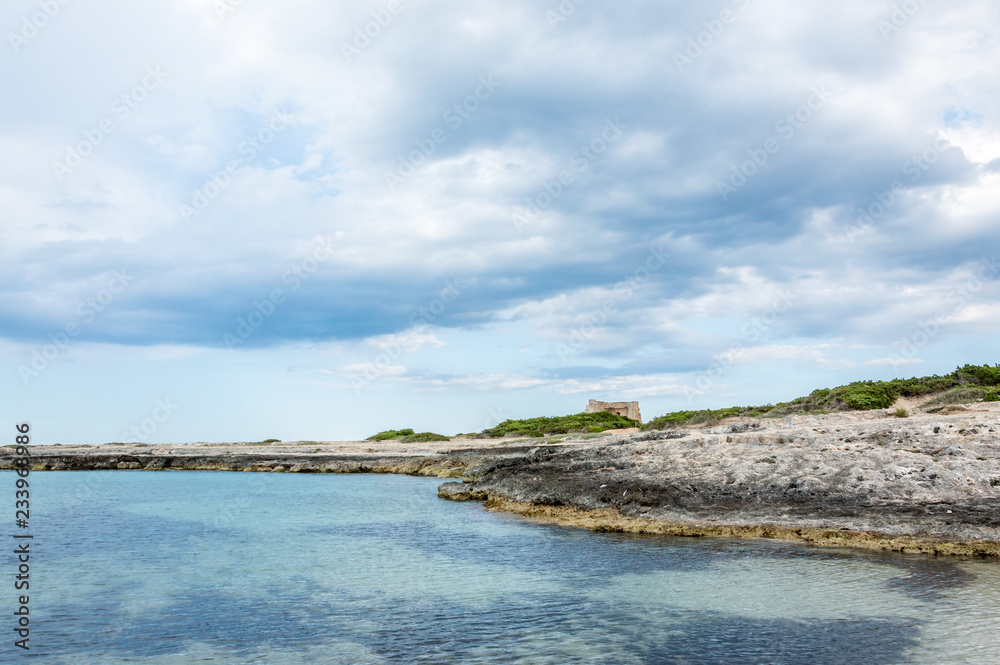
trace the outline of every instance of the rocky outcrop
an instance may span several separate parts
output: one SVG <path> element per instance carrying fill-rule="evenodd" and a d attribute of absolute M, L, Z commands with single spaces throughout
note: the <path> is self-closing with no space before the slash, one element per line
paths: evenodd
<path fill-rule="evenodd" d="M 493 449 L 484 444 L 474 448 L 435 452 L 414 446 L 397 446 L 395 452 L 371 448 L 368 442 L 347 442 L 347 444 L 319 444 L 319 448 L 301 445 L 259 446 L 240 444 L 183 444 L 161 447 L 126 444 L 109 444 L 94 446 L 33 446 L 29 448 L 32 470 L 200 470 L 309 473 L 388 473 L 429 476 L 445 478 L 462 478 L 470 467 L 522 455 L 525 449 L 515 446 Z M 13 448 L 0 448 L 0 469 L 13 469 L 14 452 Z"/>
<path fill-rule="evenodd" d="M 457 479 L 440 486 L 439 497 L 463 501 L 484 501 L 489 509 L 512 511 L 533 518 L 603 530 L 706 536 L 783 538 L 813 543 L 944 554 L 1000 555 L 1000 404 L 979 404 L 951 413 L 921 413 L 910 418 L 891 418 L 886 411 L 842 414 L 757 422 L 729 422 L 700 429 L 618 433 L 587 440 L 548 437 L 531 441 L 459 440 L 457 450 L 365 442 L 283 444 L 275 447 L 242 444 L 154 446 L 128 445 L 32 447 L 32 469 L 212 470 L 309 473 L 396 473 Z M 13 448 L 0 448 L 0 468 L 12 468 Z"/>
<path fill-rule="evenodd" d="M 984 409 L 958 417 L 927 414 L 907 419 L 830 416 L 808 418 L 798 424 L 774 422 L 752 428 L 736 423 L 706 431 L 662 433 L 683 438 L 659 440 L 649 433 L 567 448 L 536 448 L 521 457 L 468 469 L 465 482 L 442 485 L 440 497 L 485 499 L 490 506 L 548 520 L 600 529 L 700 535 L 759 534 L 831 544 L 845 544 L 909 551 L 1000 555 L 1000 422 L 997 412 Z"/>

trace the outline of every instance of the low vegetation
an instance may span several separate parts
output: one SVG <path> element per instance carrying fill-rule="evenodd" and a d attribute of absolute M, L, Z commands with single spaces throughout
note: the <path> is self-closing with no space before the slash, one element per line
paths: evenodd
<path fill-rule="evenodd" d="M 962 404 L 973 402 L 983 399 L 984 400 L 990 390 L 979 386 L 967 385 L 953 388 L 939 394 L 920 406 L 929 407 Z"/>
<path fill-rule="evenodd" d="M 389 430 L 383 431 L 368 437 L 364 440 L 373 441 L 381 441 L 393 439 L 398 439 L 407 436 L 414 435 L 414 430 L 410 429 L 402 429 L 400 430 Z"/>
<path fill-rule="evenodd" d="M 431 432 L 425 432 L 415 433 L 413 429 L 407 428 L 398 430 L 387 430 L 368 437 L 366 441 L 375 441 L 398 440 L 404 443 L 439 441 L 449 441 L 450 437 Z"/>
<path fill-rule="evenodd" d="M 451 437 L 431 432 L 419 432 L 402 437 L 401 441 L 405 443 L 441 441 L 449 441 Z"/>
<path fill-rule="evenodd" d="M 572 432 L 596 433 L 608 430 L 638 427 L 638 422 L 623 416 L 603 412 L 601 413 L 581 413 L 572 415 L 553 417 L 540 417 L 516 420 L 507 419 L 494 427 L 483 431 L 486 436 L 497 438 L 510 435 L 540 438 L 548 434 L 564 434 Z"/>
<path fill-rule="evenodd" d="M 856 410 L 888 409 L 901 397 L 917 398 L 927 396 L 931 399 L 921 406 L 944 406 L 979 401 L 1000 401 L 1000 364 L 992 366 L 966 365 L 945 376 L 936 375 L 886 381 L 859 381 L 832 388 L 817 389 L 806 396 L 787 402 L 757 406 L 735 406 L 730 408 L 677 411 L 653 419 L 641 427 L 652 430 L 714 423 L 726 418 L 736 417 L 749 420 Z M 594 434 L 610 430 L 638 427 L 640 423 L 623 416 L 601 412 L 503 421 L 495 427 L 483 430 L 482 435 L 495 438 L 510 436 L 533 438 L 572 433 Z M 398 440 L 404 443 L 438 441 L 449 441 L 449 437 L 430 432 L 415 433 L 413 429 L 385 430 L 368 437 L 368 441 Z M 897 409 L 891 414 L 902 419 L 910 415 L 906 409 Z"/>
<path fill-rule="evenodd" d="M 954 404 L 978 401 L 1000 401 L 1000 365 L 988 365 L 978 366 L 968 364 L 943 377 L 936 375 L 886 381 L 860 381 L 833 388 L 818 389 L 806 396 L 790 401 L 773 405 L 734 407 L 722 409 L 672 412 L 651 420 L 645 425 L 644 429 L 659 429 L 715 422 L 728 417 L 753 418 L 819 414 L 839 411 L 885 409 L 891 407 L 899 397 L 916 397 L 937 395 L 923 406 L 939 404 Z"/>

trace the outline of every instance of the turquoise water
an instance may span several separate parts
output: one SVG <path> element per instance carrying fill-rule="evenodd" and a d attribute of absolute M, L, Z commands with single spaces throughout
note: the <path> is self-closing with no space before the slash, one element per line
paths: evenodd
<path fill-rule="evenodd" d="M 789 664 L 992 663 L 1000 652 L 1000 563 L 989 561 L 961 561 L 819 549 L 785 544 L 598 534 L 544 525 L 436 498 L 438 480 L 397 476 L 110 471 L 32 473 L 32 651 L 24 656 L 9 637 L 0 648 L 2 662 L 160 665 L 190 663 L 402 663 Z M 15 594 L 6 583 L 2 606 L 10 608 Z M 0 485 L 13 491 L 13 473 L 3 473 Z M 13 559 L 8 555 L 2 575 L 13 579 Z"/>

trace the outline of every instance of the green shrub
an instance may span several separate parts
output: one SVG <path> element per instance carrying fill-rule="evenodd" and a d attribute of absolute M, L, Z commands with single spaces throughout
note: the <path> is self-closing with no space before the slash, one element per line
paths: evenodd
<path fill-rule="evenodd" d="M 639 423 L 631 419 L 613 414 L 601 412 L 602 413 L 582 413 L 571 415 L 555 417 L 540 417 L 516 420 L 506 420 L 494 427 L 483 431 L 485 435 L 492 437 L 502 437 L 509 434 L 513 435 L 537 437 L 547 434 L 564 434 L 572 432 L 591 433 L 614 429 L 637 427 Z"/>
<path fill-rule="evenodd" d="M 831 395 L 847 404 L 853 410 L 868 410 L 888 408 L 895 402 L 898 394 L 891 385 L 884 382 L 857 382 L 831 390 Z"/>
<path fill-rule="evenodd" d="M 1000 384 L 1000 365 L 966 365 L 945 376 L 934 375 L 887 381 L 859 381 L 841 386 L 814 390 L 809 395 L 775 405 L 734 407 L 725 409 L 672 412 L 655 418 L 645 425 L 644 429 L 659 429 L 700 424 L 735 416 L 744 418 L 781 417 L 792 415 L 809 415 L 851 410 L 868 410 L 890 408 L 899 397 L 916 397 L 938 393 L 943 393 L 924 405 L 953 404 L 980 400 L 1000 401 L 1000 391 L 987 389 Z"/>
<path fill-rule="evenodd" d="M 984 386 L 996 386 L 1000 385 L 1000 365 L 996 365 L 992 367 L 988 365 L 978 366 L 968 364 L 956 370 L 960 381 L 964 383 L 972 383 Z"/>
<path fill-rule="evenodd" d="M 776 407 L 770 405 L 753 407 L 735 407 L 713 410 L 683 411 L 673 412 L 653 419 L 642 427 L 647 430 L 665 429 L 675 427 L 708 423 L 717 421 L 727 417 L 758 418 L 767 414 Z"/>
<path fill-rule="evenodd" d="M 373 441 L 381 441 L 400 438 L 414 435 L 414 430 L 407 428 L 408 429 L 394 430 L 389 430 L 383 431 L 368 437 L 364 440 Z"/>
<path fill-rule="evenodd" d="M 952 387 L 958 383 L 955 374 L 944 376 L 936 375 L 925 377 L 906 379 L 897 379 L 887 382 L 898 395 L 906 397 L 915 397 L 942 391 Z"/>
<path fill-rule="evenodd" d="M 911 414 L 904 408 L 898 408 L 891 414 L 895 417 L 900 418 L 908 418 Z"/>
<path fill-rule="evenodd" d="M 449 441 L 450 437 L 430 432 L 426 432 L 414 433 L 410 430 L 411 433 L 401 438 L 401 442 L 406 443 L 422 442 L 441 441 Z"/>

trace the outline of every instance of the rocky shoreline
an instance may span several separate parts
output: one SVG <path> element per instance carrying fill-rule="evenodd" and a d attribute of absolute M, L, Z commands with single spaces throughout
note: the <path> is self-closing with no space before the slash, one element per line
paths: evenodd
<path fill-rule="evenodd" d="M 517 513 L 533 519 L 600 530 L 695 536 L 773 538 L 818 544 L 934 554 L 1000 556 L 1000 403 L 981 403 L 934 413 L 919 412 L 908 418 L 892 418 L 889 411 L 855 412 L 759 422 L 721 422 L 705 428 L 616 433 L 595 437 L 506 440 L 462 438 L 439 444 L 403 444 L 396 442 L 303 442 L 271 445 L 235 444 L 32 446 L 32 470 L 90 470 L 103 469 L 260 471 L 318 473 L 396 473 L 456 479 L 440 486 L 438 495 L 446 499 L 484 501 L 488 509 Z M 0 468 L 12 469 L 13 449 L 0 448 Z"/>

